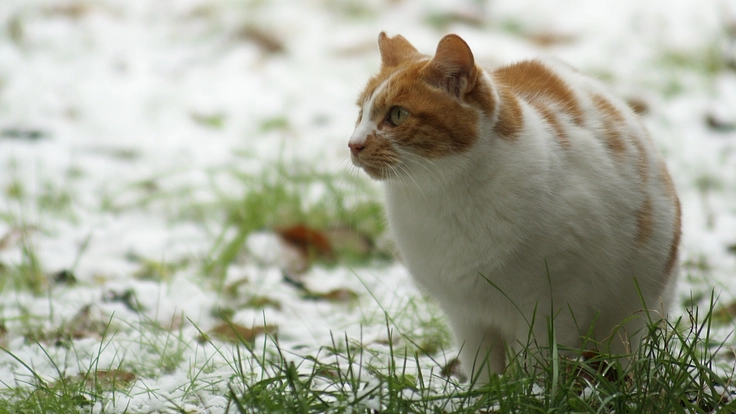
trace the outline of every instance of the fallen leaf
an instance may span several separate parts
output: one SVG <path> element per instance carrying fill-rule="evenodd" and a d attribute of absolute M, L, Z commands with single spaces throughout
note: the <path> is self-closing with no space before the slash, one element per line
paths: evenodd
<path fill-rule="evenodd" d="M 556 45 L 573 43 L 576 40 L 574 36 L 567 34 L 556 33 L 548 32 L 540 32 L 538 33 L 532 33 L 526 34 L 526 38 L 533 43 L 539 46 L 544 47 L 550 47 Z"/>
<path fill-rule="evenodd" d="M 296 225 L 291 227 L 280 229 L 275 229 L 276 233 L 281 237 L 283 241 L 298 249 L 304 256 L 311 259 L 316 258 L 321 258 L 323 259 L 332 258 L 334 255 L 330 239 L 322 232 L 304 225 Z"/>
<path fill-rule="evenodd" d="M 73 272 L 66 269 L 63 269 L 53 274 L 51 277 L 54 283 L 59 284 L 73 285 L 77 283 L 77 280 Z"/>
<path fill-rule="evenodd" d="M 266 52 L 274 54 L 284 52 L 285 48 L 283 41 L 277 38 L 273 33 L 269 32 L 264 29 L 256 27 L 252 25 L 247 25 L 237 32 L 237 38 L 253 42 L 254 43 Z"/>
<path fill-rule="evenodd" d="M 647 102 L 641 98 L 633 97 L 626 100 L 629 106 L 636 114 L 643 115 L 649 112 L 649 106 Z"/>
<path fill-rule="evenodd" d="M 736 317 L 736 302 L 733 302 L 727 305 L 718 307 L 717 309 L 713 311 L 712 318 L 714 322 L 731 323 Z"/>
<path fill-rule="evenodd" d="M 224 291 L 228 296 L 232 298 L 236 298 L 240 296 L 240 287 L 247 285 L 249 281 L 247 277 L 242 277 L 230 283 L 225 286 Z"/>
<path fill-rule="evenodd" d="M 282 274 L 284 282 L 292 286 L 297 289 L 302 291 L 309 292 L 302 278 L 292 272 L 284 271 Z"/>
<path fill-rule="evenodd" d="M 0 345 L 6 346 L 6 343 L 5 338 L 8 332 L 8 331 L 4 323 L 0 322 Z"/>
<path fill-rule="evenodd" d="M 730 132 L 736 130 L 736 120 L 727 119 L 714 113 L 709 113 L 706 117 L 706 123 L 710 129 L 719 132 Z"/>
<path fill-rule="evenodd" d="M 66 17 L 72 19 L 78 19 L 82 17 L 91 11 L 91 5 L 83 2 L 75 2 L 70 4 L 62 5 L 58 5 L 51 7 L 47 8 L 46 12 L 50 15 L 61 16 Z"/>
<path fill-rule="evenodd" d="M 325 293 L 321 293 L 310 291 L 305 295 L 306 298 L 316 300 L 326 300 L 332 302 L 350 302 L 355 300 L 358 298 L 358 294 L 351 290 L 346 288 L 340 288 L 338 289 L 334 289 L 330 291 Z"/>
<path fill-rule="evenodd" d="M 244 305 L 244 307 L 249 308 L 253 308 L 260 309 L 264 308 L 269 307 L 279 310 L 281 309 L 281 302 L 275 299 L 270 298 L 266 296 L 252 296 Z"/>
<path fill-rule="evenodd" d="M 278 327 L 274 325 L 258 326 L 251 328 L 232 323 L 222 322 L 212 329 L 208 334 L 220 340 L 230 342 L 247 342 L 252 343 L 260 334 L 276 335 L 278 331 Z M 200 342 L 204 342 L 208 340 L 207 335 L 200 335 L 199 340 Z"/>
<path fill-rule="evenodd" d="M 111 302 L 118 302 L 123 304 L 130 310 L 137 313 L 142 312 L 144 308 L 137 299 L 135 291 L 132 289 L 128 289 L 122 292 L 116 292 L 111 290 L 106 292 L 103 296 L 102 301 L 110 303 Z"/>
<path fill-rule="evenodd" d="M 453 358 L 446 364 L 442 367 L 441 371 L 441 375 L 446 378 L 453 377 L 457 378 L 462 381 L 464 381 L 468 378 L 466 376 L 460 368 L 461 364 L 460 360 L 456 358 Z"/>
<path fill-rule="evenodd" d="M 584 363 L 595 370 L 598 374 L 602 374 L 604 378 L 613 383 L 619 380 L 620 374 L 615 365 L 603 357 L 600 353 L 593 351 L 585 351 L 582 355 Z M 592 383 L 596 380 L 591 375 L 580 367 L 574 372 L 575 377 L 583 378 Z"/>
<path fill-rule="evenodd" d="M 169 280 L 177 268 L 174 264 L 166 263 L 162 263 L 157 261 L 143 260 L 138 270 L 133 275 L 136 279 L 145 280 L 153 280 L 158 281 L 165 280 Z"/>
<path fill-rule="evenodd" d="M 95 375 L 98 381 L 107 384 L 120 384 L 127 385 L 131 383 L 136 380 L 136 375 L 130 372 L 126 371 L 113 369 L 114 370 L 100 370 L 96 371 Z"/>
<path fill-rule="evenodd" d="M 109 320 L 104 318 L 99 312 L 92 312 L 92 305 L 85 305 L 79 310 L 59 333 L 59 337 L 79 339 L 84 338 L 101 338 L 109 326 Z"/>

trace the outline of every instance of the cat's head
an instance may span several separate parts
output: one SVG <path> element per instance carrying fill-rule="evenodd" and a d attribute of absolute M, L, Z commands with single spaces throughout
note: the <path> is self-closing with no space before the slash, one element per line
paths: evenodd
<path fill-rule="evenodd" d="M 363 169 L 371 177 L 379 180 L 397 178 L 428 167 L 432 160 L 468 151 L 479 137 L 479 115 L 484 112 L 492 113 L 493 105 L 491 96 L 481 79 L 481 70 L 476 67 L 471 50 L 461 38 L 455 35 L 447 35 L 439 43 L 434 57 L 422 56 L 403 36 L 388 37 L 383 32 L 377 37 L 382 61 L 380 72 L 369 80 L 357 101 L 360 110 L 355 129 L 348 143 L 353 164 Z"/>

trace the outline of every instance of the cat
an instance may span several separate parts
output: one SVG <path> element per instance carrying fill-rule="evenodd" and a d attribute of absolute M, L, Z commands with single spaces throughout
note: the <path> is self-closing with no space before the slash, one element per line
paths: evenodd
<path fill-rule="evenodd" d="M 672 179 L 640 119 L 623 101 L 612 95 L 602 83 L 557 60 L 527 60 L 488 71 L 477 65 L 466 41 L 451 33 L 440 40 L 433 58 L 419 53 L 403 36 L 388 37 L 383 31 L 378 38 L 381 60 L 380 72 L 369 80 L 358 99 L 359 115 L 348 145 L 352 163 L 383 184 L 388 223 L 401 257 L 417 285 L 436 300 L 448 319 L 460 350 L 459 357 L 463 371 L 481 383 L 504 371 L 511 357 L 533 346 L 546 349 L 552 326 L 556 342 L 569 349 L 605 349 L 616 354 L 635 353 L 649 320 L 663 319 L 673 299 L 678 271 L 678 249 L 681 233 L 681 209 Z"/>

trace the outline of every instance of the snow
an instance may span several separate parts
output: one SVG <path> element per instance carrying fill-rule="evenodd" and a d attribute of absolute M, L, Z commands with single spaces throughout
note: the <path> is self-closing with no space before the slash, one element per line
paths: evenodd
<path fill-rule="evenodd" d="M 0 130 L 38 131 L 37 140 L 0 135 L 0 239 L 26 224 L 31 226 L 27 238 L 47 275 L 72 268 L 79 283 L 71 286 L 53 285 L 41 296 L 4 289 L 0 294 L 0 321 L 8 331 L 0 343 L 50 382 L 59 376 L 49 356 L 70 376 L 86 371 L 97 357 L 99 369 L 146 367 L 129 392 L 94 406 L 93 412 L 155 412 L 172 408 L 172 402 L 187 412 L 225 412 L 230 348 L 197 343 L 198 330 L 207 331 L 220 321 L 213 312 L 223 299 L 198 269 L 218 237 L 224 218 L 217 214 L 198 221 L 187 217 L 188 206 L 218 202 L 220 193 L 237 197 L 244 189 L 228 172 L 256 173 L 279 160 L 337 174 L 349 174 L 346 144 L 357 113 L 353 104 L 359 89 L 380 64 L 375 40 L 380 31 L 403 34 L 421 50 L 430 53 L 443 33 L 456 32 L 468 41 L 481 62 L 498 64 L 541 54 L 553 54 L 589 72 L 606 77 L 614 89 L 626 98 L 642 98 L 650 108 L 644 119 L 670 167 L 684 207 L 683 261 L 686 273 L 678 292 L 681 302 L 715 288 L 722 304 L 736 301 L 736 131 L 709 128 L 706 117 L 736 125 L 736 71 L 725 68 L 713 74 L 699 68 L 710 53 L 736 53 L 726 27 L 736 22 L 736 7 L 729 1 L 628 0 L 615 2 L 506 0 L 502 1 L 351 2 L 356 9 L 328 0 L 305 2 L 282 0 L 263 2 L 204 1 L 18 0 L 0 2 Z M 266 295 L 282 306 L 236 310 L 232 321 L 249 327 L 269 322 L 279 326 L 279 346 L 295 355 L 319 355 L 319 349 L 345 337 L 380 346 L 388 340 L 383 311 L 395 317 L 400 329 L 414 332 L 416 315 L 402 315 L 411 299 L 420 297 L 402 266 L 312 268 L 304 280 L 310 290 L 322 292 L 344 287 L 360 293 L 357 305 L 305 300 L 282 280 L 283 252 L 275 234 L 261 230 L 246 240 L 249 257 L 230 266 L 226 283 L 248 279 L 238 291 L 243 296 Z M 25 338 L 29 325 L 47 333 L 74 319 L 87 304 L 93 321 L 110 324 L 108 336 L 76 339 L 72 348 L 29 343 Z M 6 353 L 0 353 L 0 387 L 15 387 L 31 379 L 30 373 Z M 159 282 L 134 277 L 142 264 L 131 257 L 164 264 L 185 263 Z M 241 34 L 246 26 L 272 34 L 285 50 L 273 54 Z M 48 188 L 69 194 L 71 203 L 62 213 L 44 209 L 38 201 Z M 544 49 L 504 26 L 523 33 L 564 35 L 573 39 Z M 0 249 L 0 263 L 9 266 L 23 261 L 23 244 L 18 238 Z M 451 20 L 446 25 L 430 25 L 428 15 L 472 16 L 484 22 L 479 26 Z M 111 297 L 132 290 L 142 314 Z M 687 64 L 662 63 L 667 53 L 695 57 Z M 151 323 L 177 329 L 140 337 Z M 181 358 L 167 369 L 157 369 L 168 352 Z M 16 182 L 22 184 L 23 196 L 14 200 L 6 190 Z M 220 127 L 209 127 L 196 118 L 219 119 Z M 284 128 L 263 128 L 275 120 L 283 120 Z M 697 262 L 707 263 L 707 271 L 692 266 Z M 206 365 L 207 373 L 191 377 Z"/>

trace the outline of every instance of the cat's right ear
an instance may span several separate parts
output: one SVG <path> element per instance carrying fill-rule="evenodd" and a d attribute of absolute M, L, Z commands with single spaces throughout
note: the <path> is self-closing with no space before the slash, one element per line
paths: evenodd
<path fill-rule="evenodd" d="M 477 71 L 475 66 L 474 57 L 471 50 L 465 41 L 457 35 L 449 34 L 442 38 L 438 45 L 435 55 L 425 70 L 424 77 L 430 83 L 446 90 L 458 98 L 462 98 L 463 95 L 473 89 L 476 83 Z"/>
<path fill-rule="evenodd" d="M 381 32 L 378 37 L 378 43 L 382 61 L 382 66 L 387 67 L 394 67 L 405 61 L 420 54 L 403 36 L 399 35 L 392 37 L 388 37 L 385 32 Z"/>

